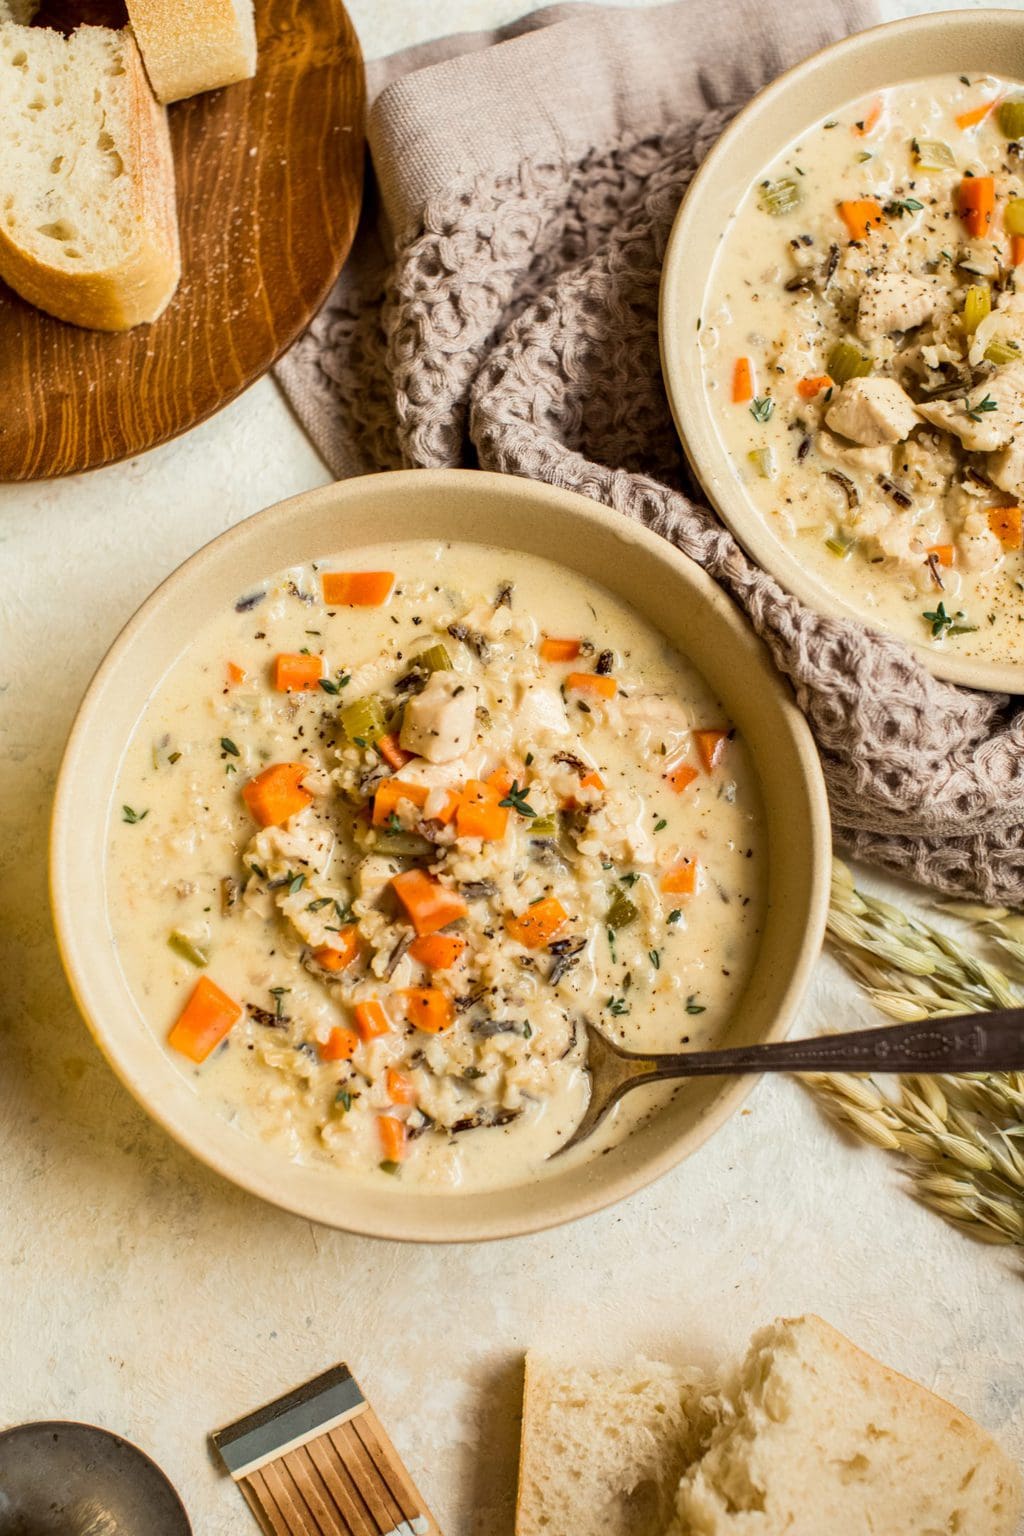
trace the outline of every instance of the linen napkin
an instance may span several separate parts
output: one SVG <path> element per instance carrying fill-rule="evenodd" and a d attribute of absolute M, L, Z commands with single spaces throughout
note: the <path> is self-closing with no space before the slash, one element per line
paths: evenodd
<path fill-rule="evenodd" d="M 738 107 L 775 74 L 833 39 L 877 20 L 872 1 L 684 0 L 644 10 L 557 5 L 497 34 L 456 37 L 371 66 L 369 140 L 373 170 L 356 250 L 325 308 L 276 372 L 302 422 L 338 476 L 398 467 L 474 465 L 540 479 L 580 492 L 644 522 L 702 565 L 747 613 L 810 722 L 823 762 L 837 839 L 855 854 L 944 890 L 1009 904 L 1024 902 L 1024 737 L 1013 700 L 950 687 L 932 677 L 900 641 L 808 611 L 749 560 L 707 507 L 684 462 L 662 387 L 657 342 L 658 283 L 665 244 L 679 201 L 700 161 Z"/>

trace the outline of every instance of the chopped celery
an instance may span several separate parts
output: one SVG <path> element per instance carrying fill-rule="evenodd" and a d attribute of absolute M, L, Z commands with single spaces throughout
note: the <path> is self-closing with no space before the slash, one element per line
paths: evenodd
<path fill-rule="evenodd" d="M 633 922 L 639 914 L 638 909 L 621 888 L 617 888 L 612 893 L 611 902 L 606 915 L 606 922 L 609 927 L 616 931 L 627 926 Z"/>
<path fill-rule="evenodd" d="M 984 354 L 985 360 L 999 366 L 1015 361 L 1021 360 L 1024 355 L 1021 349 L 1016 343 L 996 338 L 986 348 Z"/>
<path fill-rule="evenodd" d="M 841 385 L 852 379 L 870 374 L 873 366 L 872 356 L 861 351 L 859 347 L 848 341 L 840 341 L 834 346 L 829 355 L 827 363 L 827 373 L 836 385 Z"/>
<path fill-rule="evenodd" d="M 1000 130 L 1009 139 L 1019 139 L 1024 136 L 1024 98 L 1018 98 L 1002 101 L 997 110 L 997 119 Z"/>
<path fill-rule="evenodd" d="M 375 696 L 367 696 L 354 702 L 341 711 L 340 717 L 346 736 L 356 745 L 370 745 L 385 734 L 386 726 L 384 712 L 379 699 Z"/>
<path fill-rule="evenodd" d="M 991 312 L 991 296 L 989 288 L 984 285 L 971 285 L 966 291 L 963 312 L 963 327 L 966 334 L 973 335 L 980 324 Z"/>
<path fill-rule="evenodd" d="M 539 838 L 557 837 L 559 829 L 557 815 L 550 814 L 536 817 L 529 823 L 527 830 L 530 837 Z"/>
<path fill-rule="evenodd" d="M 173 929 L 170 934 L 168 940 L 169 947 L 180 957 L 200 968 L 207 966 L 209 962 L 208 956 L 189 936 L 179 929 Z"/>
<path fill-rule="evenodd" d="M 1007 232 L 1012 235 L 1024 235 L 1024 198 L 1018 197 L 1009 199 L 1006 205 L 1004 215 L 1004 226 Z"/>
<path fill-rule="evenodd" d="M 402 830 L 392 831 L 385 829 L 380 834 L 383 840 L 384 850 L 387 854 L 405 858 L 418 858 L 426 856 L 434 852 L 433 845 L 426 839 L 416 834 Z"/>
<path fill-rule="evenodd" d="M 775 181 L 763 181 L 758 190 L 758 202 L 763 211 L 773 216 L 779 216 L 790 212 L 798 206 L 801 201 L 801 195 L 797 183 L 789 178 L 781 178 Z"/>
<path fill-rule="evenodd" d="M 449 652 L 443 643 L 437 643 L 413 658 L 410 664 L 411 666 L 431 673 L 444 670 L 451 670 L 453 665 Z"/>
<path fill-rule="evenodd" d="M 775 462 L 771 447 L 762 447 L 748 452 L 748 459 L 760 477 L 770 480 L 775 477 Z"/>
<path fill-rule="evenodd" d="M 955 167 L 956 162 L 951 147 L 943 141 L 913 139 L 912 144 L 915 163 L 918 168 L 927 171 L 937 171 Z"/>
<path fill-rule="evenodd" d="M 843 559 L 848 558 L 855 544 L 855 540 L 843 534 L 837 534 L 825 540 L 826 547 L 837 557 Z"/>

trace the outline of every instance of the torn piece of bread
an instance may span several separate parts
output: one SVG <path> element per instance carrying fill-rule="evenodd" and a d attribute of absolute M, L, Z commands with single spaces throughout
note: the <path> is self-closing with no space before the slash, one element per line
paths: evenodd
<path fill-rule="evenodd" d="M 67 38 L 48 29 L 4 23 L 0 25 L 0 219 L 0 277 L 29 302 L 66 321 L 89 328 L 120 331 L 157 318 L 172 297 L 181 274 L 173 163 L 165 111 L 154 101 L 131 33 L 86 25 Z"/>
<path fill-rule="evenodd" d="M 776 1322 L 755 1336 L 735 1384 L 721 1396 L 721 1420 L 701 1458 L 683 1475 L 670 1536 L 863 1536 L 1013 1536 L 1022 1507 L 1020 1473 L 991 1436 L 954 1407 L 870 1357 L 817 1316 Z"/>
<path fill-rule="evenodd" d="M 129 17 L 154 91 L 159 101 L 169 103 L 251 77 L 256 73 L 257 45 L 253 0 L 126 0 Z"/>
<path fill-rule="evenodd" d="M 696 1453 L 707 1425 L 700 1404 L 703 1381 L 701 1374 L 643 1360 L 624 1370 L 563 1369 L 531 1352 L 527 1356 L 515 1536 L 660 1536 L 672 1511 L 673 1498 L 681 1473 Z"/>

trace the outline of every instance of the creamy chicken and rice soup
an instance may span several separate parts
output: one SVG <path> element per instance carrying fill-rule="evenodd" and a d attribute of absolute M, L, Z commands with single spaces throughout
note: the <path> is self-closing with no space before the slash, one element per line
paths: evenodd
<path fill-rule="evenodd" d="M 125 755 L 110 835 L 108 909 L 122 967 L 141 1013 L 203 1096 L 252 1134 L 276 1142 L 289 1156 L 448 1191 L 514 1183 L 535 1175 L 575 1126 L 586 1104 L 585 1019 L 632 1047 L 675 1049 L 720 1033 L 749 977 L 764 913 L 765 840 L 758 792 L 746 748 L 694 667 L 609 592 L 541 559 L 503 550 L 415 542 L 360 551 L 360 557 L 287 570 L 252 588 L 197 635 L 151 699 Z M 615 1135 L 632 1123 L 623 1109 Z"/>
<path fill-rule="evenodd" d="M 1024 565 L 1021 506 L 1024 501 L 1024 135 L 1024 86 L 991 77 L 950 75 L 914 81 L 847 105 L 810 128 L 766 169 L 725 230 L 704 309 L 699 340 L 715 419 L 739 480 L 769 526 L 803 566 L 877 625 L 965 657 L 1003 662 L 1024 656 Z"/>

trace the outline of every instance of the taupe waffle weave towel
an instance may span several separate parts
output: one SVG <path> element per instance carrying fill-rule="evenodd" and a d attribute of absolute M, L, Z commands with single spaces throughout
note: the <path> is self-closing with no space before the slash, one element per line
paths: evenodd
<path fill-rule="evenodd" d="M 751 562 L 693 491 L 661 385 L 657 343 L 659 268 L 673 215 L 696 166 L 737 107 L 777 72 L 829 41 L 876 20 L 871 0 L 685 0 L 645 10 L 560 6 L 537 14 L 500 35 L 455 38 L 375 65 L 369 134 L 374 173 L 357 249 L 327 307 L 277 371 L 295 409 L 337 475 L 405 466 L 478 465 L 571 487 L 645 522 L 701 564 L 740 603 L 792 685 L 822 752 L 837 837 L 854 853 L 938 887 L 1012 904 L 1024 902 L 1024 734 L 1013 700 L 955 689 L 932 678 L 900 643 L 808 612 Z"/>

